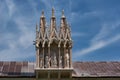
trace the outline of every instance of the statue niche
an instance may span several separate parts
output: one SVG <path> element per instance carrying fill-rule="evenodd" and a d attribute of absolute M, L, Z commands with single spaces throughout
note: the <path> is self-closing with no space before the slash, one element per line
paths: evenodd
<path fill-rule="evenodd" d="M 50 51 L 51 61 L 51 68 L 57 68 L 58 66 L 59 61 L 58 63 L 59 59 L 58 61 L 59 57 L 58 45 L 54 42 L 53 42 L 50 47 Z"/>
<path fill-rule="evenodd" d="M 45 58 L 45 67 L 48 68 L 50 67 L 50 59 L 47 55 Z"/>
<path fill-rule="evenodd" d="M 59 65 L 60 68 L 62 68 L 62 56 L 60 56 Z"/>
<path fill-rule="evenodd" d="M 68 68 L 69 68 L 69 55 L 68 50 L 67 48 L 65 55 L 65 67 Z"/>
<path fill-rule="evenodd" d="M 44 55 L 40 54 L 40 59 L 39 57 L 40 61 L 40 68 L 43 68 L 43 56 Z"/>
<path fill-rule="evenodd" d="M 51 67 L 53 68 L 57 68 L 57 61 L 55 53 L 54 54 L 54 55 L 51 59 Z"/>

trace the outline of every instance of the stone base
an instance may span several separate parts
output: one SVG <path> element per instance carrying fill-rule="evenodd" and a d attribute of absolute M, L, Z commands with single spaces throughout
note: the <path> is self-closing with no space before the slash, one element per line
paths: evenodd
<path fill-rule="evenodd" d="M 71 80 L 72 78 L 72 73 L 73 69 L 71 68 L 35 68 L 36 75 L 36 79 L 45 80 L 50 80 L 48 79 L 53 80 L 68 80 L 66 79 Z"/>

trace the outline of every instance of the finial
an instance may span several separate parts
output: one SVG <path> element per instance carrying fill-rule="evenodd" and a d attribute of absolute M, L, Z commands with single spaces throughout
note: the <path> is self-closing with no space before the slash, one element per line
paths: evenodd
<path fill-rule="evenodd" d="M 66 17 L 64 15 L 64 10 L 62 10 L 62 17 Z"/>
<path fill-rule="evenodd" d="M 52 8 L 52 16 L 54 16 L 54 8 Z"/>
<path fill-rule="evenodd" d="M 44 15 L 44 11 L 42 9 L 42 18 Z"/>
<path fill-rule="evenodd" d="M 62 16 L 64 16 L 64 10 L 62 10 Z"/>
<path fill-rule="evenodd" d="M 44 15 L 44 11 L 42 11 L 42 15 Z"/>

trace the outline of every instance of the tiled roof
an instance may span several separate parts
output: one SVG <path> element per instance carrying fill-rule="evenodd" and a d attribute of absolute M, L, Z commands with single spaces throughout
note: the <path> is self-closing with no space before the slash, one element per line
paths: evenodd
<path fill-rule="evenodd" d="M 16 77 L 21 76 L 28 76 L 26 77 L 30 76 L 29 77 L 35 76 L 34 71 L 34 63 L 32 62 L 2 62 L 1 60 L 0 65 L 0 77 L 8 76 L 6 77 L 10 76 L 8 77 L 12 76 Z"/>
<path fill-rule="evenodd" d="M 73 65 L 74 70 L 73 75 L 75 77 L 120 77 L 120 62 L 74 62 Z"/>
<path fill-rule="evenodd" d="M 120 62 L 73 62 L 73 69 L 74 69 L 73 73 L 73 77 L 120 77 Z M 35 63 L 31 62 L 12 62 L 14 61 L 10 62 L 0 61 L 0 77 L 22 77 L 20 76 L 27 77 L 35 77 L 34 66 L 35 68 Z"/>

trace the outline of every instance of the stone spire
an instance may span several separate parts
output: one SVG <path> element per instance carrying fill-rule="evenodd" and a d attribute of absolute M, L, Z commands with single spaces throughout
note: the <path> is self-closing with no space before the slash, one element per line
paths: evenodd
<path fill-rule="evenodd" d="M 56 17 L 54 15 L 54 8 L 52 8 L 52 17 Z"/>
<path fill-rule="evenodd" d="M 46 21 L 45 20 L 44 11 L 42 11 L 42 14 L 40 18 L 40 29 L 42 34 L 44 35 L 45 31 L 45 27 Z"/>
<path fill-rule="evenodd" d="M 62 10 L 62 18 L 65 18 L 64 14 L 64 10 Z"/>
<path fill-rule="evenodd" d="M 50 31 L 51 31 L 55 28 L 56 30 L 56 19 L 54 13 L 54 8 L 52 8 L 52 14 L 50 24 L 51 24 L 50 27 Z"/>
<path fill-rule="evenodd" d="M 44 15 L 44 11 L 42 11 L 42 13 L 41 17 L 46 17 Z"/>
<path fill-rule="evenodd" d="M 64 10 L 62 10 L 61 23 L 61 27 L 65 35 L 66 31 L 66 18 L 64 14 Z"/>

